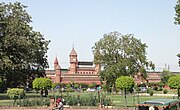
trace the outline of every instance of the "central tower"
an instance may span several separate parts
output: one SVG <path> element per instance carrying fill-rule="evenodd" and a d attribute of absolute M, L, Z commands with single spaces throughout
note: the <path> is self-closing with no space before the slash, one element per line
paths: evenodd
<path fill-rule="evenodd" d="M 77 55 L 76 51 L 74 50 L 74 46 L 69 56 L 70 58 L 70 74 L 74 74 L 77 73 L 77 68 L 78 64 Z"/>

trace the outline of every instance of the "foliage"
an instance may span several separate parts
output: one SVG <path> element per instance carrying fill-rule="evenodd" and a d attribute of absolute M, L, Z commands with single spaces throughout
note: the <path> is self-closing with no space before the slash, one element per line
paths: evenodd
<path fill-rule="evenodd" d="M 158 86 L 154 86 L 153 89 L 154 90 L 158 91 L 156 90 L 158 90 Z"/>
<path fill-rule="evenodd" d="M 150 82 L 146 85 L 148 85 L 148 87 L 155 87 L 155 86 L 159 87 L 163 87 L 165 84 L 161 82 Z"/>
<path fill-rule="evenodd" d="M 32 21 L 31 22 L 31 17 L 25 10 L 26 6 L 25 6 L 18 2 L 6 4 L 2 1 L 0 4 L 0 79 L 1 77 L 4 82 L 5 80 L 6 87 L 11 88 L 21 86 L 26 86 L 28 83 L 30 87 L 32 82 L 35 77 L 45 76 L 45 70 L 48 66 L 47 57 L 46 53 L 47 53 L 49 41 L 45 40 L 40 32 L 33 31 L 33 29 L 30 24 Z"/>
<path fill-rule="evenodd" d="M 15 99 L 17 99 L 19 96 L 21 98 L 25 96 L 25 93 L 24 89 L 14 88 L 10 89 L 7 90 L 7 94 L 10 98 Z"/>
<path fill-rule="evenodd" d="M 15 105 L 17 99 L 19 98 L 19 99 L 24 97 L 25 96 L 25 92 L 24 89 L 14 88 L 10 89 L 8 89 L 7 94 L 10 98 L 14 99 L 14 101 L 13 105 Z"/>
<path fill-rule="evenodd" d="M 80 83 L 80 87 L 83 88 L 87 88 L 89 86 L 85 83 Z"/>
<path fill-rule="evenodd" d="M 169 87 L 173 89 L 177 89 L 178 91 L 177 90 L 178 96 L 179 99 L 180 93 L 179 95 L 180 91 L 179 93 L 180 88 L 180 75 L 175 75 L 177 76 L 173 76 L 168 79 L 168 83 Z"/>
<path fill-rule="evenodd" d="M 180 67 L 180 54 L 177 55 L 179 59 L 178 63 Z"/>
<path fill-rule="evenodd" d="M 33 84 L 33 88 L 37 90 L 46 90 L 51 88 L 52 87 L 52 83 L 51 79 L 47 78 L 36 78 L 35 80 L 34 78 Z"/>
<path fill-rule="evenodd" d="M 152 88 L 147 88 L 147 93 L 150 93 L 151 89 Z"/>
<path fill-rule="evenodd" d="M 47 96 L 48 95 L 48 91 L 46 90 L 51 89 L 52 85 L 52 83 L 51 79 L 47 78 L 36 78 L 35 80 L 34 78 L 33 84 L 33 88 L 38 91 L 41 90 L 41 95 L 43 95 L 43 91 L 45 90 L 45 95 Z"/>
<path fill-rule="evenodd" d="M 70 87 L 69 87 L 65 89 L 64 92 L 74 92 L 74 90 Z"/>
<path fill-rule="evenodd" d="M 164 84 L 166 84 L 169 78 L 169 77 L 173 76 L 173 73 L 168 70 L 163 70 L 161 80 Z"/>
<path fill-rule="evenodd" d="M 74 86 L 74 89 L 78 89 L 80 86 L 80 85 L 76 83 Z"/>
<path fill-rule="evenodd" d="M 179 25 L 180 23 L 180 0 L 177 0 L 177 3 L 175 7 L 176 14 L 175 15 L 175 24 Z"/>
<path fill-rule="evenodd" d="M 134 87 L 134 81 L 132 77 L 124 76 L 122 76 L 116 79 L 116 88 L 119 89 L 124 90 L 125 96 L 125 103 L 126 101 L 125 105 L 127 108 L 127 101 L 126 96 L 126 92 L 130 90 Z"/>
<path fill-rule="evenodd" d="M 149 92 L 150 96 L 153 96 L 154 92 L 155 91 L 151 90 Z"/>
<path fill-rule="evenodd" d="M 91 88 L 95 88 L 97 84 L 94 82 L 88 85 L 90 89 Z"/>
<path fill-rule="evenodd" d="M 63 102 L 67 105 L 73 106 L 77 106 L 78 102 L 80 105 L 81 106 L 97 106 L 99 102 L 97 101 L 99 100 L 97 94 L 90 94 L 82 96 L 80 95 L 68 95 L 65 97 L 63 98 L 65 98 L 65 102 Z M 104 93 L 103 95 L 101 95 L 102 104 L 106 105 L 104 106 L 112 105 L 112 101 L 111 98 L 107 97 Z"/>
<path fill-rule="evenodd" d="M 0 79 L 0 93 L 4 92 L 6 89 L 5 81 L 1 79 L 3 78 L 0 78 Z"/>
<path fill-rule="evenodd" d="M 166 94 L 168 93 L 168 90 L 167 89 L 163 89 L 163 93 Z"/>
<path fill-rule="evenodd" d="M 17 105 L 24 106 L 49 106 L 50 105 L 50 101 L 48 97 L 48 99 L 46 98 L 40 97 L 42 98 L 35 98 L 31 99 L 27 98 L 17 101 Z"/>
<path fill-rule="evenodd" d="M 147 45 L 134 37 L 135 36 L 131 34 L 125 35 L 123 35 L 117 32 L 112 32 L 108 34 L 104 34 L 103 38 L 102 38 L 97 42 L 95 44 L 92 49 L 93 49 L 94 59 L 95 64 L 100 64 L 102 68 L 102 70 L 100 73 L 100 74 L 102 81 L 106 81 L 106 84 L 112 87 L 115 87 L 115 82 L 118 77 L 123 76 L 121 75 L 127 76 L 131 75 L 132 76 L 137 73 L 140 72 L 144 75 L 142 75 L 145 79 L 146 77 L 146 69 L 150 67 L 154 67 L 155 66 L 151 63 L 153 62 L 148 62 L 146 56 L 146 51 Z"/>
<path fill-rule="evenodd" d="M 124 89 L 128 90 L 132 89 L 134 86 L 134 82 L 133 78 L 126 76 L 122 76 L 116 79 L 116 85 L 117 89 L 126 90 Z"/>

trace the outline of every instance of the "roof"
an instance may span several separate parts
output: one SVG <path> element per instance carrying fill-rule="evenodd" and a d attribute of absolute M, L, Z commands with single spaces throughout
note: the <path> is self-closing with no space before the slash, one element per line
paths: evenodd
<path fill-rule="evenodd" d="M 58 60 L 56 56 L 54 63 L 54 64 L 58 64 Z"/>
<path fill-rule="evenodd" d="M 93 64 L 93 62 L 85 61 L 80 61 L 79 60 L 78 65 L 88 65 L 92 66 Z"/>
<path fill-rule="evenodd" d="M 77 55 L 76 50 L 75 52 L 74 46 L 70 54 L 71 55 Z"/>
<path fill-rule="evenodd" d="M 167 106 L 176 104 L 180 102 L 179 100 L 173 99 L 154 99 L 146 101 L 139 103 L 141 104 L 137 104 L 140 106 L 144 105 L 145 106 L 153 106 L 151 105 L 158 106 Z"/>

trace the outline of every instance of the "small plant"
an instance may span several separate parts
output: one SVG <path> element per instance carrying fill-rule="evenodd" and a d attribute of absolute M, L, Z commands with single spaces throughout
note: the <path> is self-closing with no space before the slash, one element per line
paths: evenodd
<path fill-rule="evenodd" d="M 149 92 L 150 96 L 153 96 L 154 93 L 153 90 L 150 90 Z"/>
<path fill-rule="evenodd" d="M 149 88 L 147 88 L 147 93 L 150 93 L 151 89 Z"/>
<path fill-rule="evenodd" d="M 163 89 L 163 93 L 166 94 L 168 93 L 168 90 L 167 89 Z"/>
<path fill-rule="evenodd" d="M 154 86 L 153 89 L 157 91 L 158 90 L 158 86 Z"/>

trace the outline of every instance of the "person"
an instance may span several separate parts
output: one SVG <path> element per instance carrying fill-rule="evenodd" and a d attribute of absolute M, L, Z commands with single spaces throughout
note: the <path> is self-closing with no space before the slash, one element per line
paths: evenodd
<path fill-rule="evenodd" d="M 56 102 L 57 109 L 55 110 L 63 110 L 63 104 L 60 98 L 58 98 Z"/>

